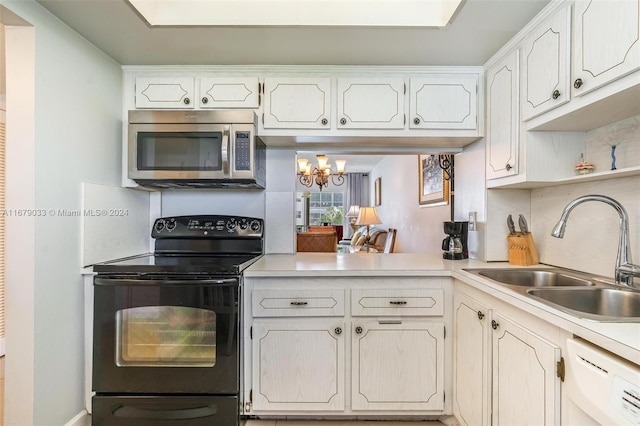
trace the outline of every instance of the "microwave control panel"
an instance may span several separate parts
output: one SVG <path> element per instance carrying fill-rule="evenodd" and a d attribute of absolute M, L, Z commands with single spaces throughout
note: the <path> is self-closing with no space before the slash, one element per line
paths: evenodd
<path fill-rule="evenodd" d="M 237 171 L 251 171 L 251 133 L 247 131 L 235 131 L 235 160 L 234 169 Z"/>

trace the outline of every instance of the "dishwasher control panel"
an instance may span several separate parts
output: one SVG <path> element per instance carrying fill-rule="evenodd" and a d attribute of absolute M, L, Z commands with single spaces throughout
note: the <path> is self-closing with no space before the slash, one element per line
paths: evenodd
<path fill-rule="evenodd" d="M 640 424 L 640 386 L 632 383 L 618 376 L 613 376 L 610 403 L 614 410 L 627 420 L 633 425 L 637 425 Z"/>

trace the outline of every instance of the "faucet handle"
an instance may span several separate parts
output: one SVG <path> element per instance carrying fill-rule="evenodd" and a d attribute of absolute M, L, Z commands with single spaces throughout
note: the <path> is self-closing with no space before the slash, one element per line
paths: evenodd
<path fill-rule="evenodd" d="M 634 282 L 634 278 L 636 277 L 640 278 L 640 265 L 630 264 L 632 263 L 626 263 L 617 268 L 616 275 L 616 282 L 629 287 L 636 288 Z M 639 285 L 637 288 L 640 288 Z"/>

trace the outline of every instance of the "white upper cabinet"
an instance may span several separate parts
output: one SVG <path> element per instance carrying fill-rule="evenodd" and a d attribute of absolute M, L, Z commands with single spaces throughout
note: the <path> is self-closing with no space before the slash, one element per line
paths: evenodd
<path fill-rule="evenodd" d="M 258 108 L 259 104 L 259 82 L 258 77 L 216 77 L 214 78 L 200 78 L 200 85 L 199 108 Z"/>
<path fill-rule="evenodd" d="M 486 151 L 486 179 L 492 179 L 518 174 L 519 114 L 518 77 L 519 51 L 515 50 L 487 70 L 486 79 L 487 92 Z"/>
<path fill-rule="evenodd" d="M 413 129 L 477 129 L 477 76 L 462 77 L 452 76 L 432 76 L 434 77 L 416 78 L 410 78 L 410 104 L 409 127 Z"/>
<path fill-rule="evenodd" d="M 533 30 L 524 41 L 522 59 L 522 117 L 525 121 L 569 101 L 569 72 L 570 38 L 569 34 L 570 24 L 570 8 L 564 7 L 559 10 L 546 21 Z"/>
<path fill-rule="evenodd" d="M 157 77 L 145 78 L 141 77 L 135 79 L 135 104 L 136 108 L 149 108 L 160 109 L 164 108 L 175 109 L 193 109 L 195 105 L 194 98 L 194 79 L 190 77 L 183 78 L 177 77 Z"/>
<path fill-rule="evenodd" d="M 606 0 L 577 0 L 574 5 L 573 77 L 572 96 L 580 96 L 609 82 L 640 68 L 640 0 L 620 0 L 616 1 Z"/>
<path fill-rule="evenodd" d="M 338 129 L 403 129 L 405 123 L 404 100 L 405 86 L 403 78 L 337 78 L 337 107 Z"/>
<path fill-rule="evenodd" d="M 264 78 L 264 90 L 265 100 L 263 118 L 265 129 L 330 129 L 330 100 L 331 78 Z"/>

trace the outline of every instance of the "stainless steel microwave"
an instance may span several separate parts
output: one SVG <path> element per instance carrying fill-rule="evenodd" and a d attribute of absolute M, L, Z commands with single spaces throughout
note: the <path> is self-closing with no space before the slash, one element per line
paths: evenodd
<path fill-rule="evenodd" d="M 143 186 L 161 188 L 264 188 L 266 181 L 266 159 L 265 144 L 256 136 L 257 118 L 253 110 L 199 110 L 195 111 L 169 110 L 131 110 L 128 114 L 128 177 Z"/>

